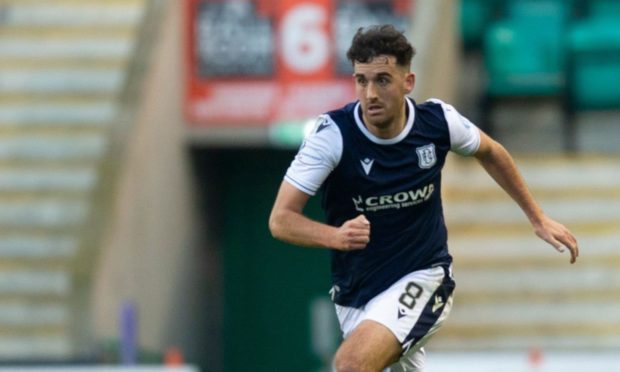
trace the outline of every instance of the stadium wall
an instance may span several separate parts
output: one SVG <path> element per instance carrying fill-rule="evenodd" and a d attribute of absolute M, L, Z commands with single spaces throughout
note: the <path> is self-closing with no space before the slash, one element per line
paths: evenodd
<path fill-rule="evenodd" d="M 100 261 L 96 273 L 93 297 L 93 324 L 96 337 L 100 340 L 118 341 L 121 336 L 119 326 L 121 308 L 128 306 L 135 308 L 137 316 L 138 342 L 139 349 L 161 352 L 174 345 L 180 347 L 189 359 L 195 360 L 205 331 L 200 322 L 204 321 L 203 308 L 197 301 L 203 301 L 207 281 L 204 252 L 200 247 L 205 243 L 197 234 L 194 194 L 184 140 L 184 125 L 181 115 L 182 84 L 181 45 L 181 9 L 173 2 L 168 2 L 154 45 L 149 70 L 146 74 L 135 123 L 129 135 L 123 161 L 119 165 L 119 175 L 109 229 L 105 235 Z"/>
<path fill-rule="evenodd" d="M 415 6 L 411 22 L 412 27 L 408 35 L 417 52 L 413 60 L 412 69 L 416 74 L 416 83 L 412 96 L 418 101 L 423 101 L 429 98 L 438 98 L 446 102 L 455 103 L 457 91 L 456 87 L 459 82 L 459 54 L 458 15 L 459 1 L 447 0 L 436 0 L 434 1 L 418 1 Z"/>

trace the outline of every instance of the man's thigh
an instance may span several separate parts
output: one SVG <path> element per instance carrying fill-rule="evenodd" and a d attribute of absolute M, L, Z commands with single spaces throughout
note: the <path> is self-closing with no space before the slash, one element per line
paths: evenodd
<path fill-rule="evenodd" d="M 388 328 L 381 324 L 371 320 L 364 320 L 355 328 L 343 342 L 336 353 L 335 362 L 338 370 L 348 370 L 344 367 L 355 367 L 355 370 L 366 371 L 380 371 L 391 364 L 395 362 L 400 358 L 402 350 L 400 343 L 392 332 Z"/>
<path fill-rule="evenodd" d="M 380 341 L 387 339 L 395 340 L 400 348 L 398 355 L 419 350 L 441 325 L 450 312 L 454 284 L 448 268 L 435 267 L 430 269 L 414 272 L 407 275 L 372 300 L 365 306 L 359 309 L 340 306 L 336 306 L 338 316 L 344 336 L 345 342 L 356 333 L 362 324 L 369 324 L 364 326 L 362 336 L 356 338 L 355 343 L 363 343 L 374 338 L 369 333 L 374 330 L 381 334 L 377 336 Z M 383 331 L 388 331 L 391 337 L 385 336 Z M 386 356 L 392 359 L 394 354 L 390 353 Z M 379 325 L 383 327 L 374 327 L 369 325 Z M 362 347 L 356 345 L 358 351 Z"/>

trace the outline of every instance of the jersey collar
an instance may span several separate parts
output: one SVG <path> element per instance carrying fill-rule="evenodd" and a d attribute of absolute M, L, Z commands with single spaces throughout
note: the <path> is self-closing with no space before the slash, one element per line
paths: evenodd
<path fill-rule="evenodd" d="M 415 110 L 414 106 L 409 98 L 405 96 L 408 107 L 408 115 L 405 127 L 403 129 L 398 135 L 392 138 L 388 139 L 379 138 L 371 133 L 367 128 L 360 116 L 360 101 L 355 105 L 354 112 L 355 121 L 358 127 L 363 134 L 371 141 L 378 144 L 384 145 L 388 145 L 397 143 L 403 140 L 409 133 L 412 129 L 415 115 Z"/>

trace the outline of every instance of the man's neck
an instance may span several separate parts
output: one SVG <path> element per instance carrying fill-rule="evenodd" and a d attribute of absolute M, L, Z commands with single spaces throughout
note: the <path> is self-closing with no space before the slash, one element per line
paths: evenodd
<path fill-rule="evenodd" d="M 399 115 L 393 118 L 393 119 L 390 123 L 380 126 L 368 124 L 370 122 L 362 115 L 363 120 L 365 125 L 369 131 L 371 133 L 375 136 L 382 139 L 389 139 L 397 137 L 404 129 L 406 125 L 407 120 L 407 116 L 408 108 L 407 101 L 405 98 Z"/>

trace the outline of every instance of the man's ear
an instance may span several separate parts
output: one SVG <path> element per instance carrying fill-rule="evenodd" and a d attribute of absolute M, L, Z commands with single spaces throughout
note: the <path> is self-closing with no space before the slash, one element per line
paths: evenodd
<path fill-rule="evenodd" d="M 410 93 L 413 89 L 415 85 L 416 76 L 415 73 L 411 72 L 409 72 L 406 77 L 405 82 L 405 88 L 407 93 Z"/>

